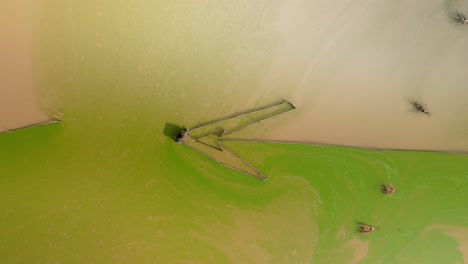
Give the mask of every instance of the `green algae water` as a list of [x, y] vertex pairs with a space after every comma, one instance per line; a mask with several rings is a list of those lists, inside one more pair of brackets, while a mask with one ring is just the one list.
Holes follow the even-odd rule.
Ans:
[[[266, 184], [246, 175], [220, 166], [213, 161], [166, 137], [150, 142], [141, 139], [137, 133], [122, 133], [94, 135], [81, 131], [71, 124], [44, 126], [1, 136], [1, 206], [3, 213], [1, 231], [1, 258], [8, 262], [24, 262], [175, 263], [354, 263], [463, 263], [462, 249], [466, 246], [468, 167], [467, 156], [416, 152], [384, 152], [335, 147], [258, 143], [229, 143], [231, 147], [270, 177]], [[359, 221], [379, 227], [377, 231], [364, 236], [356, 232]], [[398, 192], [387, 196], [379, 192], [381, 183], [392, 183]], [[100, 142], [97, 147], [89, 141]]]
[[[271, 27], [283, 4], [279, 2], [272, 4], [226, 1], [216, 4], [210, 1], [184, 2], [150, 1], [114, 1], [110, 3], [86, 1], [38, 1], [35, 5], [34, 27], [37, 41], [34, 60], [37, 94], [41, 102], [65, 112], [63, 125], [44, 126], [0, 135], [0, 262], [6, 263], [326, 263], [462, 263], [467, 261], [468, 213], [468, 156], [425, 152], [372, 151], [352, 148], [270, 143], [229, 143], [228, 147], [251, 163], [269, 178], [266, 182], [226, 168], [173, 140], [179, 126], [189, 127], [261, 105], [272, 98], [269, 90], [264, 93], [264, 76], [283, 40]], [[260, 137], [259, 131], [272, 128], [267, 123], [244, 130], [246, 137]], [[364, 236], [356, 231], [360, 222], [376, 226], [379, 230]], [[383, 195], [379, 190], [382, 183], [390, 183], [398, 189], [394, 195]], [[277, 81], [283, 85], [295, 83], [297, 75], [290, 72]], [[277, 127], [288, 127], [288, 116], [272, 121]], [[455, 138], [461, 141], [460, 131], [456, 131]]]

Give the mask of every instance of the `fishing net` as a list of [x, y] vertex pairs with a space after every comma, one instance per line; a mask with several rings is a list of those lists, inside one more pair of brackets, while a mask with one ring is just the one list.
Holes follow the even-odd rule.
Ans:
[[222, 139], [228, 135], [261, 122], [275, 117], [292, 110], [296, 108], [290, 102], [284, 101], [279, 103], [271, 105], [251, 111], [239, 114], [217, 121], [202, 124], [192, 129], [187, 130], [190, 136], [183, 138], [183, 142], [179, 141], [189, 147], [216, 161], [223, 166], [242, 172], [261, 180], [268, 178], [258, 170], [251, 164], [240, 156], [229, 149], [222, 143]]

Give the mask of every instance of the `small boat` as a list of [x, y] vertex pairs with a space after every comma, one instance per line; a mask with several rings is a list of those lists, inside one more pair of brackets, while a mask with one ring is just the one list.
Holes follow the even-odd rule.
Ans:
[[390, 184], [383, 184], [381, 187], [381, 192], [385, 194], [392, 194], [396, 192], [396, 189]]
[[431, 115], [430, 114], [426, 106], [422, 104], [417, 101], [414, 100], [410, 102], [416, 112], [417, 111], [423, 113], [427, 115]]
[[190, 134], [188, 130], [189, 129], [185, 129], [183, 130], [176, 136], [175, 140], [178, 144], [182, 144], [185, 143], [186, 140], [190, 138]]
[[457, 12], [452, 15], [452, 19], [457, 23], [460, 24], [468, 24], [468, 19], [463, 13]]
[[367, 234], [372, 232], [376, 230], [376, 228], [372, 226], [364, 224], [360, 224], [359, 232], [362, 234]]

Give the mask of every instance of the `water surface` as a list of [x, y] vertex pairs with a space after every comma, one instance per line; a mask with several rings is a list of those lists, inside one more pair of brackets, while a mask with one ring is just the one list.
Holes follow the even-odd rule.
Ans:
[[[381, 148], [424, 149], [466, 151], [466, 90], [462, 89], [467, 80], [463, 70], [466, 60], [466, 30], [451, 23], [447, 16], [451, 8], [466, 8], [459, 2], [418, 1], [409, 5], [398, 2], [315, 2], [284, 1], [251, 3], [247, 1], [191, 2], [140, 1], [136, 3], [122, 0], [110, 3], [81, 1], [58, 1], [36, 2], [33, 13], [34, 83], [41, 103], [64, 109], [64, 124], [42, 127], [0, 135], [0, 208], [4, 212], [0, 233], [0, 258], [6, 262], [187, 263], [467, 263], [466, 255], [468, 164], [466, 156], [439, 153], [370, 151], [351, 148], [293, 144], [233, 143], [229, 146], [270, 177], [266, 183], [225, 168], [184, 146], [175, 144], [169, 136], [178, 131], [164, 131], [168, 124], [189, 127], [284, 98], [299, 106], [295, 112], [241, 132], [238, 137], [264, 140], [314, 142]], [[434, 116], [429, 117], [411, 112], [405, 100], [414, 97], [427, 103]], [[359, 221], [380, 227], [376, 232], [363, 237], [355, 231]], [[390, 182], [399, 190], [392, 197], [379, 193], [379, 185]]]

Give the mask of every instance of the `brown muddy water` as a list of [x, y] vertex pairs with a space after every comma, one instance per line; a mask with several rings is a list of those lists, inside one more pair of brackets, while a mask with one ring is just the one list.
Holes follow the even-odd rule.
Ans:
[[48, 121], [47, 115], [43, 113], [36, 97], [33, 72], [33, 58], [32, 49], [37, 43], [33, 42], [32, 37], [32, 1], [5, 1], [0, 4], [1, 8], [0, 13], [0, 33], [2, 41], [0, 41], [0, 82], [0, 133], [6, 131], [28, 126]]
[[[285, 140], [381, 148], [441, 150], [466, 152], [468, 148], [468, 87], [467, 60], [468, 28], [454, 23], [450, 17], [453, 11], [468, 12], [468, 4], [464, 1], [417, 1], [409, 4], [402, 1], [341, 1], [330, 3], [326, 1], [283, 1], [271, 26], [278, 35], [278, 47], [267, 70], [260, 91], [269, 91], [292, 100], [300, 109], [286, 126], [270, 126], [265, 134], [267, 138]], [[432, 113], [430, 118], [413, 112], [408, 102], [411, 98], [424, 102]]]

